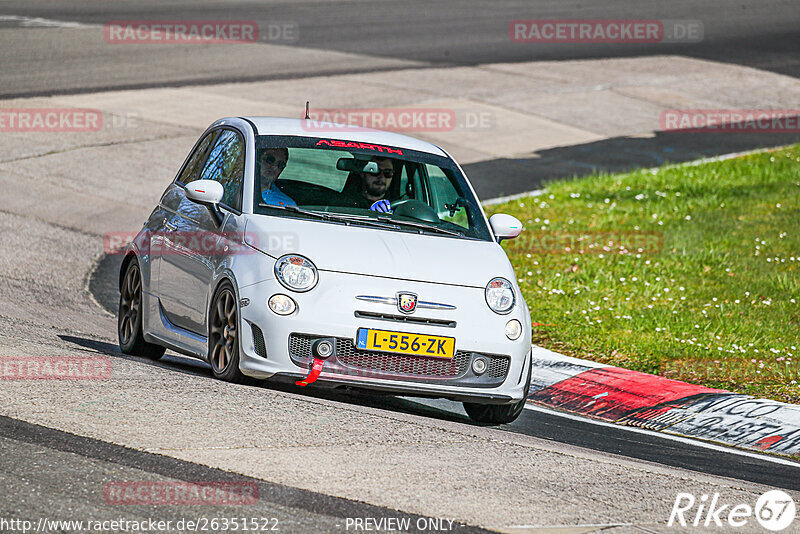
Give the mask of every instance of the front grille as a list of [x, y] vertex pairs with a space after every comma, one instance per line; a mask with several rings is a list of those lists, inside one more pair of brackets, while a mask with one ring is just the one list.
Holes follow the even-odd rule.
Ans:
[[259, 327], [254, 324], [251, 324], [252, 333], [253, 335], [254, 347], [257, 355], [261, 356], [263, 358], [267, 358], [267, 354], [263, 335], [262, 331]]
[[[380, 373], [403, 376], [448, 379], [455, 379], [468, 373], [474, 353], [467, 351], [457, 351], [454, 358], [450, 359], [403, 355], [394, 353], [366, 351], [356, 348], [352, 340], [348, 338], [334, 338], [336, 345], [336, 358], [341, 365], [354, 370], [355, 374], [370, 373]], [[313, 358], [311, 351], [311, 342], [324, 336], [293, 333], [289, 337], [289, 351], [291, 359], [300, 367], [307, 368]], [[509, 369], [510, 359], [504, 356], [484, 354], [479, 354], [490, 361], [486, 375], [494, 379], [504, 379]]]
[[439, 326], [452, 328], [456, 328], [456, 322], [449, 320], [432, 319], [419, 317], [381, 313], [362, 311], [356, 311], [354, 315], [358, 318], [364, 318], [378, 320], [399, 322], [403, 323], [418, 324], [429, 326]]
[[508, 372], [509, 367], [510, 363], [510, 359], [502, 357], [493, 357], [489, 357], [490, 362], [489, 363], [487, 373], [489, 377], [496, 378], [504, 378]]
[[318, 339], [319, 336], [314, 336], [302, 334], [291, 334], [289, 338], [289, 350], [290, 356], [296, 363], [302, 367], [306, 367], [312, 358], [311, 349], [311, 344], [313, 340]]

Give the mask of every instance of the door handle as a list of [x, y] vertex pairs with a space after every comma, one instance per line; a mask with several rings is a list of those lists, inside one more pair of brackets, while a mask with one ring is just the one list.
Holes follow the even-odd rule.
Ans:
[[171, 223], [167, 221], [164, 222], [164, 227], [169, 231], [175, 231], [177, 227]]

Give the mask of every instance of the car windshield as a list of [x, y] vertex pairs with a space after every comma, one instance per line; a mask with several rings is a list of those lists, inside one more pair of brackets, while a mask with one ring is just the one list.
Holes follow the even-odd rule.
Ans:
[[456, 165], [448, 158], [406, 149], [366, 143], [291, 136], [258, 136], [256, 146], [254, 212], [258, 214], [308, 218], [401, 231], [488, 240], [491, 236], [477, 201]]

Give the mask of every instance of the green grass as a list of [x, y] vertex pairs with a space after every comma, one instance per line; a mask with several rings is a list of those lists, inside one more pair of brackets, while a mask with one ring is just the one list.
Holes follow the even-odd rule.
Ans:
[[548, 184], [545, 194], [490, 207], [491, 213], [508, 212], [523, 221], [526, 229], [518, 239], [504, 242], [534, 321], [533, 339], [536, 344], [575, 356], [676, 379], [791, 402], [800, 402], [800, 145], [720, 162], [666, 167], [623, 174], [603, 174]]

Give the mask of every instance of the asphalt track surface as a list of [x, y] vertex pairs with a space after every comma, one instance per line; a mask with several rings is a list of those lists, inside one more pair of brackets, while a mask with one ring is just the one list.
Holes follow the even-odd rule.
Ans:
[[[173, 85], [246, 81], [401, 68], [413, 64], [420, 66], [450, 66], [508, 62], [674, 54], [733, 63], [800, 77], [800, 58], [796, 52], [800, 36], [800, 11], [792, 0], [737, 1], [717, 0], [702, 2], [679, 0], [668, 2], [621, 0], [589, 3], [578, 0], [526, 2], [502, 0], [488, 2], [451, 0], [436, 2], [417, 0], [401, 2], [328, 1], [272, 2], [185, 0], [167, 3], [151, 0], [130, 3], [111, 3], [94, 0], [75, 0], [68, 2], [30, 2], [26, 0], [10, 0], [0, 4], [0, 14], [99, 25], [115, 20], [253, 20], [259, 23], [262, 44], [287, 45], [288, 49], [264, 50], [232, 70], [229, 64], [215, 64], [206, 45], [178, 52], [165, 52], [157, 46], [103, 46], [102, 41], [82, 39], [80, 32], [60, 36], [57, 45], [49, 38], [24, 39], [19, 22], [0, 20], [0, 41], [5, 49], [12, 40], [25, 39], [25, 51], [0, 58], [0, 95], [27, 95]], [[644, 19], [701, 21], [704, 39], [698, 43], [612, 44], [523, 44], [510, 42], [507, 25], [516, 19]], [[353, 54], [349, 61], [324, 64], [276, 64], [276, 55], [291, 54], [294, 48]], [[270, 40], [268, 24], [294, 23], [299, 31], [296, 40]], [[165, 73], [161, 67], [174, 53], [180, 54], [180, 60]]]
[[[428, 518], [268, 482], [163, 456], [143, 452], [0, 416], [0, 481], [7, 496], [0, 501], [0, 517], [16, 517], [38, 523], [39, 518], [105, 521], [116, 519], [170, 521], [176, 526], [180, 520], [200, 522], [204, 519], [241, 517], [258, 518], [255, 524], [284, 532], [334, 532], [347, 530], [347, 518], [364, 517], [390, 517], [408, 521], [410, 525], [426, 525]], [[96, 490], [115, 480], [141, 480], [144, 475], [148, 480], [226, 483], [258, 488], [251, 493], [258, 498], [244, 513], [229, 506], [132, 504], [123, 511]], [[465, 533], [488, 532], [483, 529], [461, 524], [453, 524], [453, 530]], [[23, 516], [16, 507], [25, 502]]]
[[[800, 73], [796, 44], [800, 39], [800, 13], [795, 2], [650, 2], [608, 2], [592, 6], [577, 2], [541, 2], [534, 5], [517, 2], [388, 2], [367, 6], [365, 2], [174, 2], [169, 5], [147, 1], [129, 5], [84, 1], [37, 3], [16, 0], [0, 3], [0, 16], [31, 17], [93, 25], [121, 19], [253, 19], [264, 25], [277, 21], [297, 22], [300, 38], [291, 44], [264, 42], [265, 54], [285, 54], [290, 60], [282, 63], [250, 61], [223, 69], [204, 65], [208, 48], [201, 46], [180, 53], [156, 48], [102, 48], [78, 32], [24, 28], [20, 19], [0, 19], [0, 44], [9, 51], [14, 43], [25, 43], [0, 59], [0, 97], [77, 93], [108, 89], [156, 87], [315, 76], [327, 73], [382, 71], [412, 67], [474, 65], [483, 63], [675, 54], [745, 65], [797, 77]], [[185, 480], [255, 480], [260, 490], [259, 512], [265, 516], [280, 516], [282, 532], [341, 531], [343, 517], [421, 517], [260, 480], [2, 417], [0, 423], [0, 483], [4, 488], [0, 514], [40, 516], [74, 510], [94, 519], [117, 516], [120, 509], [107, 507], [93, 492], [107, 480], [154, 478]], [[548, 411], [526, 410], [515, 423], [501, 427], [500, 432], [528, 436], [630, 459], [789, 490], [800, 490], [800, 468], [767, 458], [646, 432], [636, 432]], [[567, 18], [686, 19], [703, 21], [705, 39], [701, 43], [648, 46], [589, 46], [569, 45], [533, 48], [508, 41], [508, 22], [517, 18]], [[533, 174], [557, 178], [546, 163], [612, 152], [624, 154], [600, 167], [613, 171], [643, 165], [647, 151], [684, 143], [703, 156], [783, 143], [787, 137], [658, 136], [651, 139], [610, 139], [593, 144], [547, 150], [537, 160], [490, 161], [473, 164], [466, 172], [476, 181], [499, 170], [512, 177]], [[303, 394], [310, 399], [332, 400], [359, 408], [372, 408], [389, 415], [396, 413], [430, 418], [433, 424], [471, 424], [457, 403], [308, 390]], [[115, 282], [117, 257], [103, 259], [89, 284], [96, 299], [113, 313], [117, 299]], [[213, 381], [205, 364], [170, 354], [161, 363], [134, 362]], [[65, 344], [123, 359], [116, 346], [77, 333], [60, 338]], [[213, 510], [147, 508], [133, 510], [133, 516], [173, 519], [195, 512], [208, 516]], [[331, 64], [295, 60], [298, 53], [311, 50], [339, 52], [346, 55]], [[170, 69], [158, 68], [165, 58], [172, 61]], [[599, 166], [590, 156], [587, 164]], [[478, 529], [461, 527], [465, 533]]]

